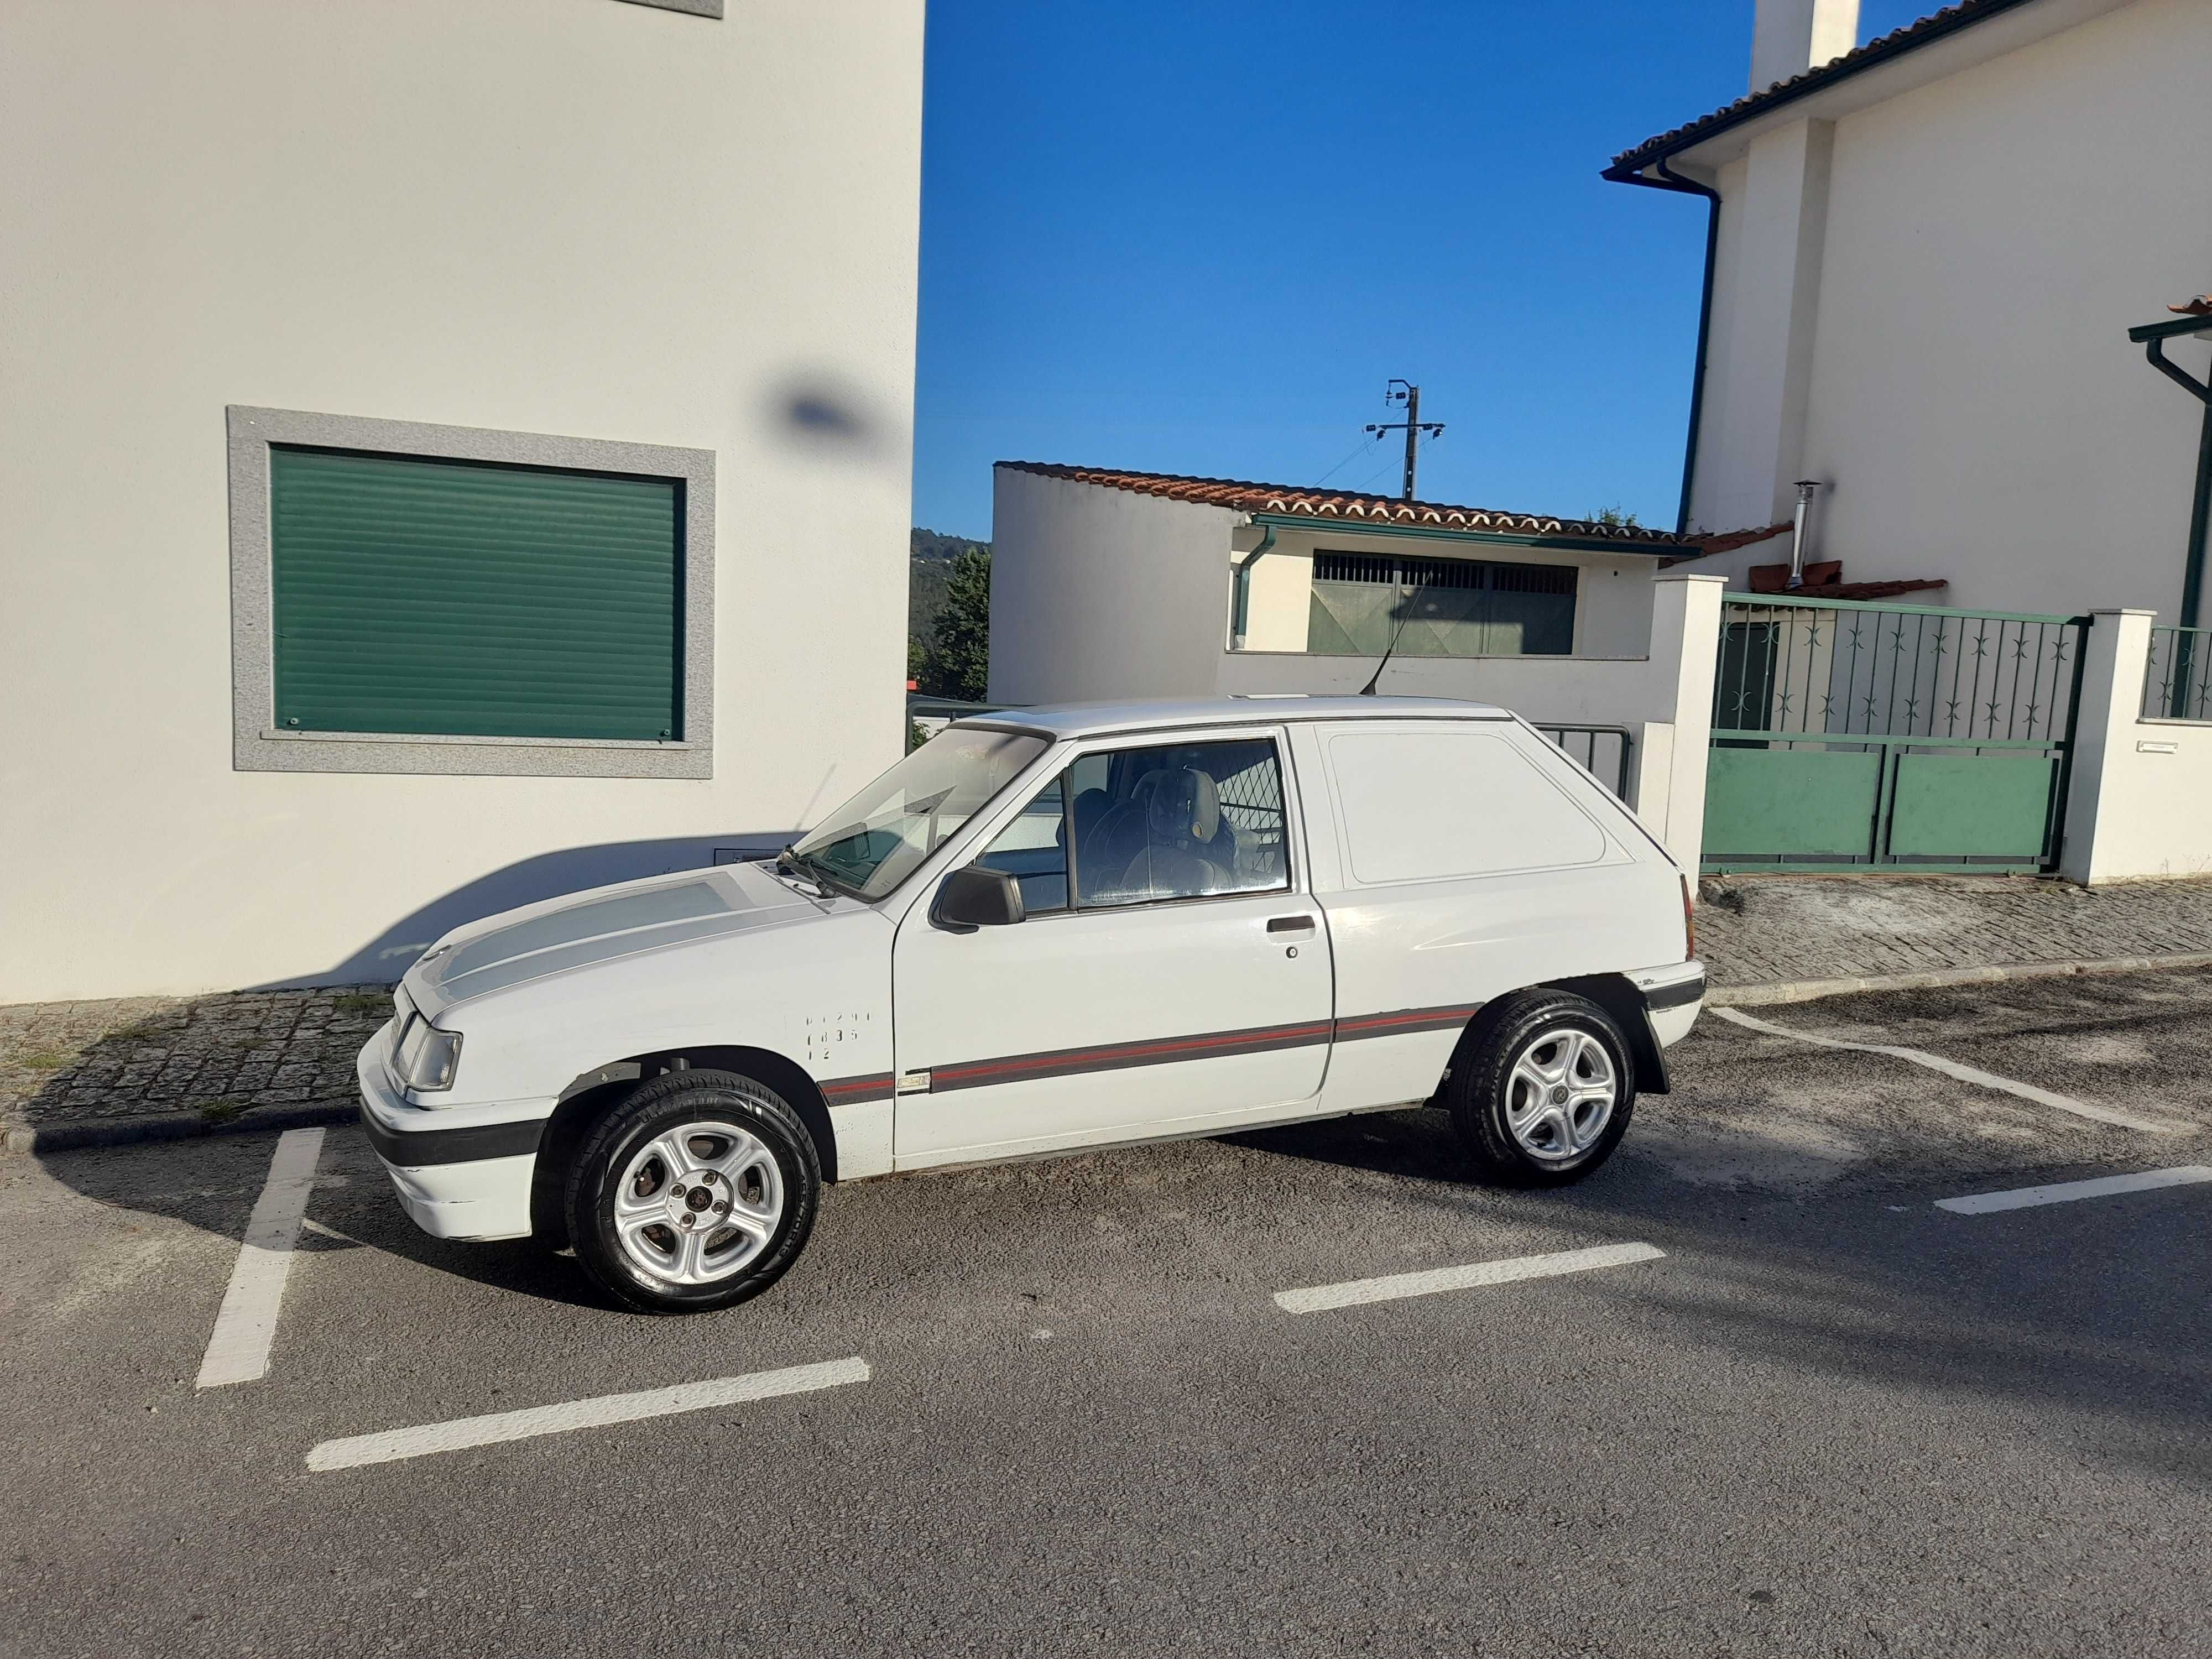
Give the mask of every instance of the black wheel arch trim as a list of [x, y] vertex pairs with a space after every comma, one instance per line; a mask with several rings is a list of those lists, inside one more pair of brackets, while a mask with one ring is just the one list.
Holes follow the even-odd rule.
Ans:
[[1705, 994], [1708, 986], [1707, 975], [1702, 969], [1694, 975], [1647, 988], [1642, 993], [1645, 1006], [1654, 1012], [1673, 1008], [1698, 1000]]
[[[1613, 1019], [1629, 1044], [1635, 1071], [1638, 1094], [1670, 1094], [1671, 1082], [1662, 1050], [1649, 1017], [1653, 1007], [1676, 1006], [1671, 1003], [1655, 1003], [1625, 975], [1615, 972], [1554, 981], [1534, 988], [1559, 990], [1579, 995], [1598, 1005]], [[1703, 979], [1682, 982], [1697, 987], [1696, 994], [1703, 994]]]

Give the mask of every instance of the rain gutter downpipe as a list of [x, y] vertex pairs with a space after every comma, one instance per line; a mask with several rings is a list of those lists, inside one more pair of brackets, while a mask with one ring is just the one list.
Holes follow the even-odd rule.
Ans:
[[[2212, 319], [2193, 317], [2130, 329], [2130, 339], [2144, 345], [2148, 362], [2204, 404], [2185, 564], [2184, 580], [2179, 621], [2182, 630], [2201, 629], [2208, 539], [2212, 539], [2212, 373], [2201, 383], [2165, 356], [2165, 340], [2182, 336], [2212, 338]], [[2189, 702], [2197, 641], [2188, 631], [2177, 634], [2170, 714], [2176, 719], [2185, 717]]]
[[[1250, 571], [1252, 565], [1273, 549], [1275, 540], [1274, 526], [1263, 525], [1263, 538], [1252, 550], [1236, 561], [1233, 566], [1234, 599], [1231, 633], [1231, 650], [1245, 649], [1248, 632]], [[1248, 525], [1253, 521], [1249, 518], [1245, 521]]]
[[2148, 362], [2205, 404], [2187, 549], [2180, 621], [2182, 627], [2194, 629], [2203, 626], [2201, 617], [2209, 520], [2212, 520], [2212, 378], [2201, 384], [2165, 356], [2165, 338], [2181, 334], [2212, 335], [2212, 323], [2191, 319], [2179, 325], [2158, 325], [2130, 332], [2145, 345]]
[[1663, 155], [1652, 163], [1658, 177], [1643, 171], [1607, 170], [1602, 176], [1616, 181], [1704, 198], [1709, 206], [1699, 315], [1685, 457], [1675, 534], [1687, 534], [1702, 419], [1714, 296], [1722, 198], [1717, 189], [1674, 172]]

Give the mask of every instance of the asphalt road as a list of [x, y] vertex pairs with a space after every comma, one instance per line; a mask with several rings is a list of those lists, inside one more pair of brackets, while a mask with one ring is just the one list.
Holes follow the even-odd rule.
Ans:
[[[2212, 1183], [1965, 1215], [1936, 1199], [2212, 1162], [2212, 978], [2200, 974], [1870, 996], [1750, 1012], [1790, 1030], [1917, 1049], [2173, 1131], [2125, 1130], [1887, 1055], [1818, 1048], [1705, 1017], [1607, 1170], [1563, 1193], [1500, 1193], [1473, 1184], [1437, 1115], [1417, 1112], [833, 1190], [807, 1256], [768, 1297], [726, 1315], [676, 1321], [617, 1314], [592, 1297], [573, 1264], [517, 1246], [440, 1246], [405, 1223], [356, 1130], [328, 1133], [265, 1377], [199, 1392], [193, 1383], [275, 1144], [262, 1135], [0, 1164], [1, 1650], [11, 1654], [826, 1654], [2149, 1655], [2212, 1654]], [[868, 1380], [819, 1391], [351, 1468], [311, 1470], [309, 1449], [338, 1437], [856, 1357]], [[1294, 1315], [1277, 1291], [1634, 1242], [1662, 1255], [1571, 1274]]]

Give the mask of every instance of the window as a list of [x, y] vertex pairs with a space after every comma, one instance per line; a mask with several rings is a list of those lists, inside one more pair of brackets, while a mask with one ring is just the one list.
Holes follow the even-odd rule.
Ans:
[[886, 896], [942, 843], [1044, 752], [1048, 740], [1032, 734], [954, 726], [911, 752], [823, 820], [821, 825], [796, 843], [792, 852], [801, 866], [867, 899]]
[[713, 457], [710, 453], [270, 410], [230, 410], [235, 763], [244, 769], [473, 772], [619, 776], [711, 776]]
[[1013, 823], [1002, 830], [976, 862], [985, 867], [1016, 876], [1026, 915], [1062, 911], [1067, 905], [1066, 858], [1063, 776], [1056, 778], [1027, 804]]
[[1286, 834], [1279, 764], [1273, 741], [1263, 738], [1145, 747], [1084, 757], [1066, 775], [1068, 815], [1074, 825], [1076, 885], [1079, 908], [1097, 908], [1218, 895], [1284, 890], [1289, 885]]
[[1327, 744], [1353, 876], [1362, 884], [1440, 879], [1595, 863], [1605, 856], [1609, 844], [1599, 826], [1523, 755], [1499, 737], [1442, 726], [1426, 731], [1376, 730], [1339, 733]]
[[1322, 552], [1315, 556], [1309, 624], [1309, 652], [1322, 654], [1379, 655], [1395, 641], [1394, 656], [1462, 656], [1504, 654], [1569, 654], [1572, 652], [1577, 571], [1574, 566], [1485, 561], [1463, 561]]

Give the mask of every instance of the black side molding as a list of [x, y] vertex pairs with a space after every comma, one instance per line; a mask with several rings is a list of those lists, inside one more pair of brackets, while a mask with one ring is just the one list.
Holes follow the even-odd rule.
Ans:
[[399, 1133], [388, 1129], [363, 1104], [358, 1109], [361, 1124], [373, 1147], [386, 1163], [400, 1168], [431, 1167], [536, 1153], [545, 1126], [544, 1119]]

